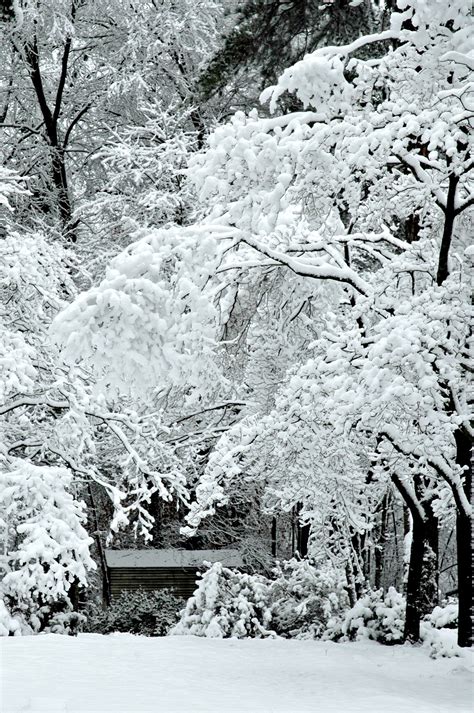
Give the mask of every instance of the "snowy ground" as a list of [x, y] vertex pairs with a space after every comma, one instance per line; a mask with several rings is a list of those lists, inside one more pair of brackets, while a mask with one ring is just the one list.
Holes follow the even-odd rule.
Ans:
[[0, 639], [1, 683], [0, 708], [3, 713], [15, 713], [19, 711], [86, 711], [90, 713], [150, 711], [157, 713], [180, 711], [188, 713], [241, 711], [258, 713], [310, 711], [324, 713], [450, 713], [472, 711], [472, 682], [468, 658], [431, 660], [422, 649], [408, 647], [384, 647], [375, 643], [338, 644], [322, 642], [278, 640], [219, 640], [188, 637], [146, 638], [122, 634], [107, 636], [85, 634], [75, 638], [52, 635]]

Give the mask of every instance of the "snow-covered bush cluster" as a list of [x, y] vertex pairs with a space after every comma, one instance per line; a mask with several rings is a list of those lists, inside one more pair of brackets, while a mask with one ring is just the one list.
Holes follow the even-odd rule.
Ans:
[[350, 640], [357, 640], [366, 638], [374, 640], [384, 644], [402, 643], [403, 637], [406, 602], [404, 597], [391, 586], [386, 594], [381, 590], [367, 592], [346, 614], [341, 622], [339, 631], [336, 622], [330, 622], [328, 639], [335, 634], [337, 638], [343, 637]]
[[215, 563], [204, 573], [196, 591], [189, 599], [178, 623], [169, 633], [178, 635], [184, 634], [214, 638], [257, 638], [276, 635], [271, 629], [270, 586], [269, 580], [263, 576], [246, 574], [225, 567], [220, 563]]
[[456, 600], [451, 598], [439, 606], [435, 607], [431, 614], [427, 615], [421, 625], [421, 633], [424, 646], [428, 649], [431, 658], [447, 658], [457, 656], [461, 656], [462, 649], [458, 646], [456, 639], [456, 630], [458, 623], [458, 614], [459, 606]]
[[[341, 618], [334, 617], [329, 622], [322, 637], [338, 641], [369, 639], [388, 645], [403, 643], [406, 603], [406, 598], [391, 586], [385, 594], [383, 590], [369, 591], [361, 597], [351, 609]], [[460, 656], [462, 651], [456, 642], [456, 628], [458, 620], [458, 603], [451, 600], [442, 606], [435, 607], [431, 614], [427, 615], [421, 625], [421, 639], [431, 658]]]
[[421, 635], [424, 647], [429, 652], [429, 656], [434, 659], [441, 658], [449, 658], [462, 656], [462, 648], [457, 644], [456, 637], [456, 631], [448, 628], [436, 629], [422, 623], [421, 630]]
[[340, 614], [348, 604], [347, 593], [344, 588], [342, 578], [335, 570], [329, 567], [317, 567], [306, 560], [291, 559], [278, 565], [274, 571], [275, 579], [271, 584], [271, 596], [272, 626], [279, 635], [291, 638], [319, 638], [324, 632], [330, 620]]
[[458, 605], [457, 601], [449, 600], [441, 606], [435, 607], [433, 611], [426, 619], [431, 626], [436, 629], [449, 628], [455, 629], [458, 622]]
[[219, 563], [212, 565], [203, 575], [197, 589], [189, 600], [176, 627], [172, 630], [171, 634], [188, 634], [207, 637], [236, 638], [282, 636], [292, 638], [317, 638], [321, 636], [330, 618], [340, 613], [346, 603], [346, 595], [336, 573], [319, 569], [307, 561], [300, 561], [293, 559], [275, 568], [273, 580], [256, 574], [252, 575], [225, 568]]
[[148, 591], [143, 590], [129, 591], [124, 591], [115, 599], [107, 609], [97, 609], [90, 614], [85, 628], [87, 631], [105, 634], [116, 632], [130, 633], [148, 636], [165, 636], [177, 620], [179, 611], [185, 603], [183, 599], [175, 595], [172, 591], [164, 589]]
[[[406, 598], [393, 587], [366, 592], [353, 607], [348, 608], [348, 596], [340, 576], [331, 568], [318, 567], [307, 560], [292, 559], [277, 566], [273, 571], [273, 578], [244, 573], [224, 567], [221, 563], [215, 563], [203, 574], [196, 590], [181, 613], [180, 621], [168, 632], [173, 635], [192, 635], [211, 638], [260, 638], [271, 637], [323, 639], [337, 641], [352, 641], [368, 639], [387, 645], [403, 643], [405, 619]], [[432, 658], [460, 655], [454, 633], [448, 629], [457, 622], [457, 605], [451, 602], [446, 607], [437, 607], [422, 625], [422, 640]]]
[[26, 623], [19, 618], [11, 615], [3, 599], [0, 599], [0, 636], [16, 636], [21, 635], [24, 633], [30, 633], [30, 630]]

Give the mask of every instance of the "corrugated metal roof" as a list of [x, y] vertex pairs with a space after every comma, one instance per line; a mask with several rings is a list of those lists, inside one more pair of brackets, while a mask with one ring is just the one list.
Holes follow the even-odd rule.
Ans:
[[107, 565], [111, 568], [135, 568], [175, 567], [179, 568], [186, 567], [199, 567], [205, 562], [220, 562], [229, 567], [239, 567], [243, 565], [242, 559], [237, 549], [207, 550], [154, 549], [132, 550], [109, 550], [105, 552]]

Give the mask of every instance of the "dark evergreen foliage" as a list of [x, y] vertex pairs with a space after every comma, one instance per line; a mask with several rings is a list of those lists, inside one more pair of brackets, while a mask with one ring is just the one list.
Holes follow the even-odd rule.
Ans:
[[323, 44], [343, 44], [371, 31], [375, 24], [378, 13], [369, 0], [364, 0], [355, 7], [347, 0], [335, 0], [329, 3], [318, 0], [248, 0], [237, 13], [236, 24], [228, 35], [221, 51], [217, 53], [200, 80], [202, 94], [207, 99], [226, 90], [237, 93], [242, 74], [246, 79], [244, 93], [249, 94], [248, 79], [258, 91], [275, 82], [284, 69]]
[[88, 631], [105, 634], [116, 632], [130, 633], [148, 636], [162, 636], [166, 635], [171, 626], [176, 623], [179, 611], [184, 605], [184, 600], [178, 597], [171, 591], [166, 589], [150, 591], [140, 590], [122, 592], [120, 596], [113, 600], [111, 606], [106, 609], [98, 609], [89, 616], [87, 627]]

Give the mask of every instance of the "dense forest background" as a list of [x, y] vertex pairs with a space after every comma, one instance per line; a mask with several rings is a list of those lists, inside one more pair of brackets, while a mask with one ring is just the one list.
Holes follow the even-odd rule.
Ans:
[[[449, 596], [459, 601], [458, 644], [471, 644], [471, 427], [469, 421], [468, 376], [471, 371], [469, 291], [472, 223], [472, 19], [467, 1], [287, 0], [106, 0], [2, 0], [0, 7], [0, 496], [2, 621], [5, 630], [41, 631], [108, 598], [105, 548], [238, 548], [245, 563], [245, 582], [224, 571], [235, 590], [255, 587], [259, 577], [276, 578], [278, 602], [314, 596], [311, 586], [348, 609], [380, 589], [379, 603], [393, 586], [405, 599], [400, 640], [418, 641], [422, 619]], [[324, 616], [310, 607], [307, 619]]]

